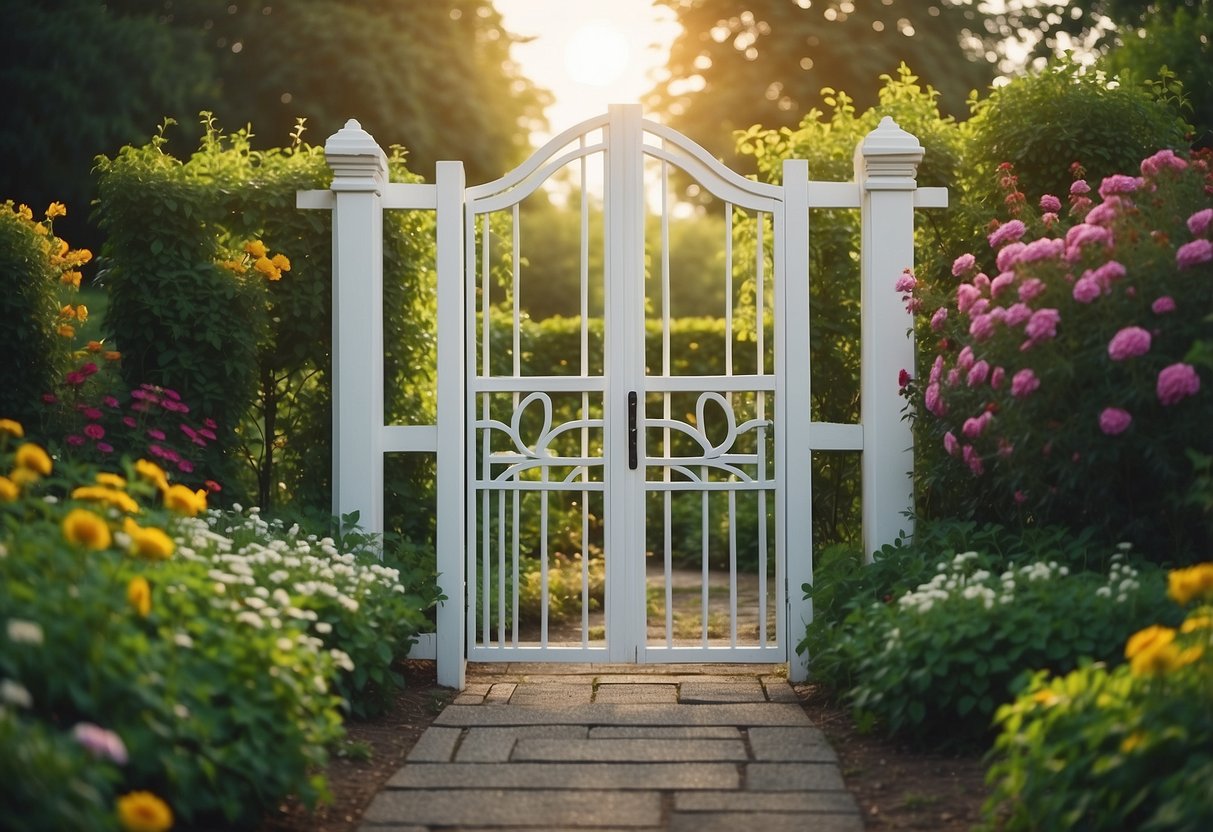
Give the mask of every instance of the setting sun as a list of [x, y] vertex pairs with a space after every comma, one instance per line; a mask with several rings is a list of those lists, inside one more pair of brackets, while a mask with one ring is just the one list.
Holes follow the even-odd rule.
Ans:
[[572, 35], [565, 47], [565, 64], [570, 77], [576, 82], [592, 86], [605, 87], [617, 81], [627, 68], [630, 57], [629, 39], [616, 25], [603, 20], [591, 20], [580, 26]]

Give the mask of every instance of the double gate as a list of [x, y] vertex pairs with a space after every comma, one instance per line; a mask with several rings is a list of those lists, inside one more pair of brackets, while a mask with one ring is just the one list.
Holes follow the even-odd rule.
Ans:
[[[439, 611], [435, 650], [441, 683], [462, 688], [465, 661], [790, 662], [793, 679], [804, 678], [808, 662], [793, 649], [812, 613], [800, 587], [811, 582], [811, 463], [813, 450], [863, 451], [864, 546], [870, 552], [906, 527], [911, 498], [912, 439], [901, 417], [897, 372], [914, 367], [910, 321], [892, 287], [913, 256], [913, 208], [945, 204], [943, 189], [918, 189], [913, 177], [923, 149], [888, 118], [857, 147], [855, 183], [811, 182], [804, 160], [786, 161], [780, 187], [740, 178], [687, 138], [642, 116], [638, 105], [619, 105], [555, 137], [515, 171], [492, 183], [466, 188], [460, 162], [439, 162], [435, 185], [388, 184], [382, 150], [352, 121], [325, 144], [334, 179], [330, 191], [300, 192], [299, 207], [334, 209], [334, 511], [358, 510], [363, 528], [381, 531], [383, 453], [426, 450], [437, 454], [438, 570], [446, 599]], [[382, 209], [436, 209], [438, 264], [438, 426], [385, 426], [382, 420]], [[809, 208], [856, 208], [862, 212], [862, 425], [828, 424], [809, 419]], [[551, 288], [528, 279], [549, 230], [527, 221], [526, 200], [555, 198], [578, 217], [577, 295], [557, 322], [532, 321], [526, 311]], [[711, 275], [687, 275], [672, 231], [681, 221], [673, 183], [690, 184], [723, 215], [721, 238], [706, 258]], [[714, 286], [718, 323], [688, 337], [679, 309], [704, 303], [687, 295], [686, 285]]]

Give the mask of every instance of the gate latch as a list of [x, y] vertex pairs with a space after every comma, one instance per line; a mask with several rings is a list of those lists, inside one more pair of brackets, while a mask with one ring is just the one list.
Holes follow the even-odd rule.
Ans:
[[632, 470], [636, 470], [638, 466], [638, 459], [637, 442], [638, 438], [637, 415], [637, 394], [634, 390], [628, 393], [628, 409], [629, 467]]

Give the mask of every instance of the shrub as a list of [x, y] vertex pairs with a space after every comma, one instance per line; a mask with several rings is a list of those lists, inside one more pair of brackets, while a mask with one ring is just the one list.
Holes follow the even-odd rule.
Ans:
[[997, 706], [1011, 697], [1016, 679], [1024, 672], [1042, 667], [1063, 671], [1071, 669], [1084, 657], [1112, 660], [1114, 647], [1143, 620], [1151, 620], [1163, 601], [1162, 575], [1152, 568], [1136, 568], [1121, 558], [1113, 558], [1107, 574], [1076, 572], [1054, 560], [1015, 564], [970, 550], [934, 564], [934, 577], [910, 591], [849, 615], [833, 649], [849, 664], [853, 683], [847, 694], [860, 724], [923, 740], [934, 734], [955, 741], [981, 739]]
[[1209, 390], [1202, 389], [1194, 343], [1210, 337], [1213, 292], [1208, 159], [1201, 155], [1189, 161], [1163, 150], [1141, 162], [1141, 177], [1118, 175], [1103, 179], [1096, 205], [1084, 179], [1067, 188], [1070, 215], [1063, 221], [1060, 196], [1044, 194], [1039, 213], [1028, 208], [1014, 171], [1005, 165], [998, 174], [1017, 217], [991, 227], [989, 252], [962, 253], [951, 268], [960, 285], [938, 288], [907, 275], [899, 284], [911, 309], [917, 312], [923, 360], [919, 378], [904, 388], [916, 418], [919, 480], [932, 511], [1013, 523], [1061, 523], [1076, 527], [1097, 526], [1113, 539], [1129, 539], [1151, 556], [1189, 559], [1213, 542], [1213, 525], [1184, 499], [1193, 474], [1186, 450], [1207, 454], [1213, 449], [1205, 423]]
[[1202, 830], [1213, 823], [1213, 700], [1213, 564], [1207, 563], [1170, 574], [1171, 595], [1189, 608], [1178, 630], [1156, 624], [1129, 637], [1124, 652], [1128, 662], [1113, 669], [1090, 663], [1062, 677], [1039, 672], [1015, 701], [999, 709], [996, 718], [1001, 731], [996, 742], [989, 777], [994, 789], [985, 809], [991, 828], [1014, 830], [1077, 828], [1092, 830]]

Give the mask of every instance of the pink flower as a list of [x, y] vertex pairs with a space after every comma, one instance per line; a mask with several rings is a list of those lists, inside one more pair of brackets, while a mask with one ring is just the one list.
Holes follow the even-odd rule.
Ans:
[[132, 398], [152, 403], [156, 403], [160, 400], [152, 393], [142, 389], [136, 389], [131, 391], [131, 396]]
[[1014, 398], [1023, 398], [1029, 395], [1035, 391], [1040, 387], [1040, 382], [1034, 371], [1030, 368], [1026, 368], [1016, 372], [1012, 379], [1011, 393]]
[[956, 363], [957, 368], [961, 371], [967, 371], [975, 362], [975, 356], [971, 347], [967, 345], [961, 349], [957, 356]]
[[185, 459], [182, 459], [177, 462], [177, 466], [180, 471], [184, 473], [192, 473], [194, 469], [192, 463]]
[[1176, 260], [1178, 268], [1182, 270], [1213, 260], [1213, 242], [1207, 239], [1196, 239], [1179, 247], [1176, 253]]
[[927, 410], [936, 416], [942, 418], [947, 412], [947, 408], [942, 398], [941, 389], [938, 383], [931, 383], [927, 388], [925, 392], [924, 401]]
[[163, 388], [162, 393], [167, 397], [171, 399], [176, 401], [180, 401], [181, 397], [179, 393], [174, 390], [167, 388]]
[[1116, 260], [1110, 260], [1097, 268], [1083, 273], [1084, 278], [1088, 276], [1095, 280], [1103, 290], [1108, 291], [1112, 284], [1126, 275], [1126, 268]]
[[1072, 292], [1073, 299], [1081, 303], [1088, 304], [1101, 295], [1103, 290], [1099, 282], [1087, 273], [1074, 284]]
[[1042, 238], [1029, 243], [1020, 253], [1017, 259], [1017, 263], [1025, 263], [1060, 257], [1065, 249], [1065, 244], [1062, 239]]
[[1188, 167], [1188, 163], [1183, 159], [1179, 157], [1170, 149], [1163, 149], [1141, 162], [1140, 168], [1143, 176], [1156, 176], [1162, 171], [1168, 169], [1176, 171], [1183, 171]]
[[91, 407], [82, 407], [81, 412], [85, 418], [91, 421], [96, 421], [102, 418], [102, 414], [99, 409]]
[[170, 463], [175, 463], [179, 461], [181, 457], [179, 455], [175, 450], [169, 449], [163, 449], [161, 456], [163, 459]]
[[976, 287], [968, 283], [961, 283], [957, 289], [957, 307], [959, 312], [963, 314], [968, 312], [972, 306], [980, 297], [981, 293]]
[[65, 376], [65, 382], [69, 385], [75, 387], [83, 385], [87, 377], [79, 371], [70, 371]]
[[1109, 223], [1116, 218], [1119, 200], [1114, 198], [1108, 200], [1089, 211], [1085, 217], [1085, 222], [1089, 224], [1102, 225]]
[[81, 447], [85, 442], [84, 437], [77, 435], [69, 435], [64, 438], [67, 444], [73, 447]]
[[188, 413], [190, 409], [188, 406], [181, 402], [166, 398], [160, 402], [161, 407], [166, 411], [177, 413]]
[[1009, 271], [1018, 261], [1019, 255], [1027, 246], [1021, 242], [1013, 242], [1001, 248], [996, 257], [996, 266], [1000, 272]]
[[953, 368], [948, 371], [946, 382], [948, 387], [954, 387], [960, 382], [961, 372], [959, 368]]
[[1196, 371], [1191, 365], [1184, 363], [1177, 363], [1164, 368], [1157, 377], [1156, 393], [1161, 404], [1165, 406], [1174, 405], [1185, 398], [1196, 394], [1200, 388], [1200, 380]]
[[950, 456], [956, 456], [959, 451], [959, 443], [955, 435], [950, 431], [945, 433], [943, 440], [943, 444], [946, 451]]
[[103, 403], [108, 407], [112, 409], [117, 409], [120, 405], [119, 401], [115, 397], [106, 395], [103, 399]]
[[1070, 195], [1080, 195], [1089, 193], [1091, 189], [1087, 182], [1084, 180], [1080, 179], [1073, 182], [1070, 187]]
[[1110, 196], [1135, 192], [1142, 185], [1142, 178], [1120, 174], [1115, 174], [1104, 179], [1099, 187], [1099, 194], [1106, 201]]
[[992, 389], [996, 390], [1000, 389], [1005, 379], [1005, 369], [1000, 366], [996, 366], [991, 373], [990, 382]]
[[146, 431], [148, 436], [158, 441], [163, 441], [167, 438], [163, 431], [156, 428], [151, 428]]
[[984, 314], [989, 307], [990, 303], [988, 299], [983, 297], [975, 301], [969, 309], [969, 315], [974, 318]]
[[95, 447], [99, 452], [104, 454], [108, 454], [113, 452], [113, 447], [107, 443], [103, 442], [96, 442]]
[[44, 404], [51, 405], [57, 403], [58, 401], [57, 397], [53, 394], [49, 393], [44, 393], [41, 397]]
[[962, 455], [965, 463], [967, 464], [974, 476], [982, 476], [984, 469], [980, 454], [970, 445], [963, 445]]
[[1058, 214], [1054, 212], [1046, 212], [1041, 215], [1041, 221], [1045, 226], [1050, 228], [1058, 222], [1059, 218]]
[[991, 297], [996, 298], [1002, 291], [1013, 283], [1015, 279], [1015, 272], [1002, 272], [991, 281], [990, 288]]
[[94, 423], [89, 423], [83, 427], [83, 433], [88, 437], [95, 440], [99, 440], [105, 437], [105, 430], [100, 424]]
[[940, 307], [933, 315], [930, 321], [930, 327], [933, 331], [938, 332], [943, 328], [948, 316], [948, 310], [944, 307]]
[[1151, 335], [1147, 330], [1136, 326], [1129, 326], [1118, 331], [1109, 342], [1107, 349], [1109, 357], [1114, 361], [1122, 361], [1142, 355], [1149, 351], [1151, 344]]
[[217, 429], [218, 426], [214, 419], [208, 417], [204, 419], [203, 423], [206, 428], [213, 430]]
[[166, 454], [165, 450], [157, 444], [148, 444], [148, 450], [152, 455], [160, 458], [164, 458]]
[[86, 377], [88, 377], [98, 372], [98, 368], [96, 364], [92, 362], [87, 362], [79, 368], [79, 372]]
[[207, 428], [203, 428], [198, 431], [199, 435], [204, 438], [213, 441], [217, 438], [215, 433], [211, 429]]
[[1031, 308], [1025, 303], [1020, 302], [1008, 307], [1005, 314], [1005, 322], [1008, 327], [1016, 327], [1024, 323], [1029, 320], [1032, 314]]
[[1055, 338], [1057, 326], [1060, 320], [1060, 314], [1057, 309], [1047, 308], [1035, 311], [1025, 327], [1025, 333], [1032, 341], [1038, 341]]
[[902, 292], [911, 292], [917, 287], [917, 281], [911, 272], [905, 271], [897, 280], [894, 287], [895, 291]]
[[985, 382], [989, 375], [990, 369], [989, 363], [984, 359], [976, 362], [968, 371], [966, 381], [969, 388], [977, 386]]
[[109, 731], [91, 723], [79, 723], [73, 727], [72, 733], [73, 739], [97, 758], [108, 759], [119, 765], [125, 765], [128, 760], [128, 753], [122, 740], [116, 733]]
[[969, 329], [969, 333], [974, 340], [980, 342], [987, 340], [994, 335], [995, 329], [995, 319], [992, 315], [984, 314], [973, 317]]
[[1132, 421], [1132, 416], [1124, 409], [1113, 407], [1108, 407], [1101, 412], [1099, 418], [1099, 427], [1104, 434], [1112, 436], [1121, 434], [1129, 427]]
[[1016, 241], [1022, 237], [1026, 230], [1024, 223], [1019, 220], [1010, 220], [1000, 226], [988, 236], [988, 241], [991, 248], [997, 248], [1004, 243]]
[[1151, 308], [1154, 313], [1160, 315], [1174, 312], [1176, 308], [1176, 303], [1171, 296], [1164, 295], [1156, 299], [1152, 304]]
[[977, 439], [984, 431], [993, 417], [989, 411], [984, 411], [979, 416], [970, 418], [965, 421], [962, 430], [965, 436], [971, 439]]
[[1039, 278], [1029, 278], [1020, 285], [1018, 292], [1019, 299], [1024, 303], [1028, 303], [1038, 297], [1046, 291], [1046, 285]]
[[1059, 211], [1061, 207], [1061, 202], [1058, 197], [1050, 194], [1043, 194], [1040, 199], [1039, 204], [1042, 211], [1045, 212], [1055, 213]]
[[1187, 221], [1187, 226], [1191, 234], [1195, 237], [1202, 237], [1207, 233], [1211, 224], [1213, 224], [1213, 208], [1206, 208], [1192, 214]]
[[899, 389], [903, 389], [909, 384], [912, 378], [905, 368], [899, 371], [898, 381]]
[[1021, 490], [1016, 490], [1014, 493], [1013, 498], [1016, 504], [1021, 505], [1027, 501], [1027, 494]]
[[206, 480], [204, 483], [205, 488], [212, 493], [218, 493], [222, 491], [222, 488], [220, 484], [212, 480]]
[[1092, 244], [1100, 244], [1106, 247], [1112, 247], [1114, 238], [1112, 231], [1102, 226], [1081, 223], [1073, 226], [1067, 232], [1065, 238], [1067, 249], [1067, 259], [1074, 261], [1081, 255], [1081, 249]]
[[976, 261], [974, 255], [970, 253], [965, 253], [956, 258], [952, 265], [952, 276], [959, 277], [971, 270], [975, 267]]
[[123, 424], [129, 428], [133, 429], [137, 427], [137, 422], [133, 417], [129, 416], [124, 416], [122, 419]]
[[944, 359], [942, 355], [937, 355], [934, 361], [929, 374], [929, 384], [936, 384], [941, 380], [944, 363]]

